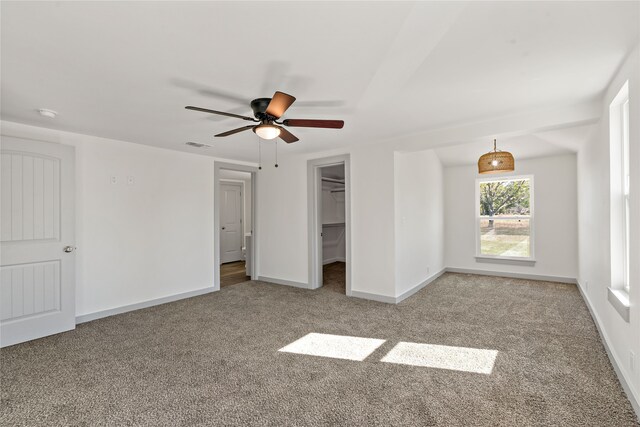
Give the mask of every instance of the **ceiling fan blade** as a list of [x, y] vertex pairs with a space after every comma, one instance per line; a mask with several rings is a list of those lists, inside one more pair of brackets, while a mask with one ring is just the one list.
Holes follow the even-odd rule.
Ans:
[[296, 99], [296, 98], [292, 96], [282, 92], [276, 91], [269, 104], [266, 109], [266, 113], [276, 118], [280, 118]]
[[284, 126], [299, 127], [305, 127], [324, 128], [341, 129], [344, 125], [344, 121], [340, 120], [325, 120], [303, 119], [287, 119], [283, 121]]
[[253, 118], [236, 114], [218, 111], [192, 106], [187, 106], [184, 108], [191, 110], [203, 112], [220, 115], [231, 117], [238, 118], [245, 120], [257, 122], [257, 120]]
[[284, 141], [287, 143], [292, 143], [298, 141], [299, 139], [294, 135], [284, 128], [283, 127], [279, 127], [280, 129], [280, 133], [279, 137]]
[[224, 132], [219, 134], [213, 135], [216, 137], [225, 137], [237, 133], [251, 129], [255, 126], [253, 125], [250, 125]]

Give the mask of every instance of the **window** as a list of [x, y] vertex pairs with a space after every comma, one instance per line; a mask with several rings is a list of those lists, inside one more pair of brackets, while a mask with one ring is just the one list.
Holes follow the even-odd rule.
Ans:
[[628, 294], [630, 287], [630, 203], [629, 199], [630, 191], [630, 178], [629, 139], [629, 100], [628, 97], [622, 106], [622, 143], [623, 147], [622, 152], [622, 177], [623, 199], [623, 246], [623, 256], [624, 268], [623, 287]]
[[629, 131], [630, 127], [628, 83], [625, 83], [610, 105], [610, 192], [611, 198], [610, 202], [611, 260], [611, 287], [615, 290], [625, 291], [628, 295], [630, 288], [630, 185]]
[[477, 179], [477, 258], [498, 258], [520, 260], [533, 260], [533, 176], [521, 176], [502, 179]]

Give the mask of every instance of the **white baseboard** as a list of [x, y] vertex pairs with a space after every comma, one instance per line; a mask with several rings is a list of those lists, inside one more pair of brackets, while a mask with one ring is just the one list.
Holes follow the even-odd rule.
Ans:
[[423, 288], [434, 281], [448, 270], [444, 268], [436, 273], [432, 275], [424, 281], [413, 287], [395, 298], [395, 302], [396, 304], [415, 294]]
[[323, 260], [323, 265], [324, 265], [336, 262], [346, 262], [346, 258], [342, 257], [336, 257], [325, 260]]
[[137, 303], [100, 311], [92, 313], [76, 316], [76, 324], [79, 324], [102, 318], [133, 311], [150, 307], [175, 301], [202, 295], [216, 291], [215, 287], [208, 287], [201, 289], [187, 292]]
[[274, 284], [284, 285], [289, 286], [306, 289], [311, 289], [308, 283], [298, 282], [282, 279], [268, 277], [262, 276], [258, 276], [257, 280]]
[[366, 292], [351, 290], [351, 297], [365, 299], [385, 303], [396, 304], [396, 298], [394, 297], [376, 294]]
[[587, 307], [596, 326], [608, 356], [616, 374], [638, 418], [640, 419], [640, 395], [633, 387], [632, 383], [626, 379], [624, 372], [620, 367], [621, 365], [616, 355], [612, 350], [609, 344], [609, 339], [605, 329], [603, 328], [599, 317], [593, 307], [588, 297], [584, 292], [581, 285], [578, 283], [578, 289]]
[[509, 272], [494, 271], [473, 269], [446, 267], [446, 272], [469, 274], [483, 275], [501, 277], [525, 279], [529, 280], [546, 281], [565, 283], [572, 284], [577, 284], [577, 280], [574, 278], [558, 276], [552, 276], [532, 274]]
[[398, 296], [394, 297], [376, 294], [360, 291], [353, 291], [352, 289], [351, 296], [353, 297], [391, 304], [396, 304], [415, 294], [423, 288], [434, 281], [447, 271], [444, 268], [417, 285]]

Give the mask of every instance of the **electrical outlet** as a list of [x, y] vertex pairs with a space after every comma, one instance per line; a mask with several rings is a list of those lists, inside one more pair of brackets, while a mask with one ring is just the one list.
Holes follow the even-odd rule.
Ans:
[[633, 372], [634, 372], [635, 368], [635, 356], [633, 351], [630, 351], [629, 356], [629, 361], [630, 371]]
[[117, 185], [118, 181], [117, 176], [111, 176], [110, 179], [110, 183], [115, 185], [116, 183]]
[[135, 177], [133, 176], [127, 176], [127, 185], [131, 185], [130, 186], [135, 184]]

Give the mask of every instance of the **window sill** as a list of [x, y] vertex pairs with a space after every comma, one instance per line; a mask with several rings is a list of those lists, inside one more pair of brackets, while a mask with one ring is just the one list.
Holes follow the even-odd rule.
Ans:
[[612, 289], [610, 286], [608, 289], [608, 300], [615, 309], [618, 312], [625, 322], [629, 323], [629, 317], [630, 305], [629, 296], [627, 292], [621, 289]]
[[536, 260], [529, 258], [503, 257], [487, 256], [478, 255], [475, 256], [476, 262], [485, 263], [491, 263], [504, 264], [524, 266], [535, 266]]

